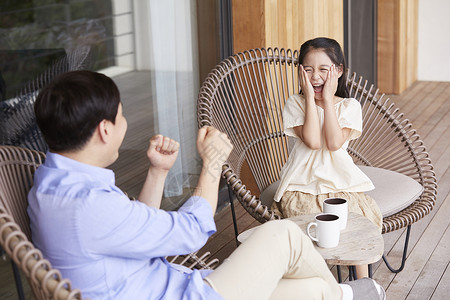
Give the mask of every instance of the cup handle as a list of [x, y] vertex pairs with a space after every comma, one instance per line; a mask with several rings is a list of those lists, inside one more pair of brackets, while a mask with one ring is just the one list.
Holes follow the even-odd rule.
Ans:
[[307, 229], [308, 230], [306, 230], [309, 237], [314, 241], [318, 242], [318, 239], [317, 238], [312, 236], [310, 233], [310, 229], [312, 226], [316, 226], [317, 229], [317, 223], [313, 222], [312, 222], [308, 224]]

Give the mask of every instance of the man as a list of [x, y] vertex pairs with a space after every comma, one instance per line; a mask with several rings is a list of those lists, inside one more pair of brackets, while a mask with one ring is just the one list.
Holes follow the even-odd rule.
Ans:
[[63, 275], [71, 280], [74, 286], [81, 289], [84, 296], [93, 299], [232, 299], [342, 299], [363, 288], [363, 293], [372, 292], [376, 296], [370, 299], [381, 299], [372, 280], [356, 282], [357, 288], [353, 289], [346, 285], [338, 285], [321, 257], [297, 225], [287, 220], [268, 222], [258, 230], [213, 272], [192, 271], [167, 262], [164, 257], [168, 255], [186, 254], [200, 249], [216, 230], [213, 217], [216, 209], [221, 166], [231, 152], [232, 146], [226, 135], [211, 127], [201, 128], [198, 133], [197, 146], [203, 164], [197, 187], [192, 195], [177, 212], [168, 212], [159, 209], [165, 179], [177, 156], [179, 148], [178, 143], [169, 138], [158, 135], [150, 139], [147, 154], [150, 166], [138, 201], [132, 201], [115, 185], [113, 171], [104, 168], [115, 162], [128, 125], [122, 113], [119, 91], [111, 79], [101, 74], [88, 71], [75, 71], [61, 75], [42, 90], [34, 104], [37, 122], [50, 149], [45, 162], [36, 172], [34, 185], [29, 194], [29, 209], [33, 242]]

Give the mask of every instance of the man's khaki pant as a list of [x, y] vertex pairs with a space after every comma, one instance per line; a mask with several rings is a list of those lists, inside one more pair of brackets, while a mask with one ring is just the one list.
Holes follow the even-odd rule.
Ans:
[[267, 222], [261, 226], [222, 263], [218, 268], [205, 278], [205, 281], [227, 300], [238, 299], [242, 300], [281, 299], [285, 300], [294, 299], [341, 299], [342, 295], [341, 289], [321, 256], [315, 249], [311, 241], [296, 224], [288, 220], [281, 220]]

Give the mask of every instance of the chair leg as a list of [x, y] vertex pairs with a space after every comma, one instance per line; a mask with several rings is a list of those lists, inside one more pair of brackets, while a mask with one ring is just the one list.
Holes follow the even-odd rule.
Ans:
[[15, 263], [11, 260], [12, 267], [17, 291], [19, 300], [25, 300], [25, 298], [21, 280], [20, 273], [20, 272]]
[[238, 231], [236, 215], [234, 206], [233, 197], [233, 193], [231, 188], [228, 184], [229, 201], [230, 201], [232, 215], [233, 223], [234, 228], [236, 245], [239, 246], [239, 242], [237, 238], [239, 233]]
[[390, 271], [394, 273], [398, 273], [402, 271], [405, 265], [407, 253], [408, 246], [409, 240], [410, 235], [411, 225], [408, 225], [406, 234], [404, 247], [403, 251], [401, 264], [399, 268], [397, 269], [392, 268], [390, 264], [388, 263], [387, 259], [384, 254], [382, 257], [386, 265]]
[[[15, 280], [17, 293], [18, 293], [18, 299], [20, 300], [24, 300], [25, 298], [23, 290], [22, 283], [20, 275], [20, 272], [13, 260], [11, 260], [12, 269], [13, 271], [13, 275]], [[5, 252], [0, 246], [0, 257], [2, 257], [2, 259], [6, 260]]]

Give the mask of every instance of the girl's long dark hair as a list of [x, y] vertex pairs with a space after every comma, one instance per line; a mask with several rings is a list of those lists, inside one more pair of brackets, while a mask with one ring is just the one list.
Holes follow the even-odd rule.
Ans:
[[317, 38], [313, 39], [307, 41], [301, 45], [299, 56], [298, 60], [299, 64], [303, 64], [303, 61], [307, 54], [312, 50], [317, 50], [319, 49], [324, 51], [335, 65], [343, 68], [343, 72], [342, 76], [338, 80], [338, 86], [335, 95], [344, 98], [348, 98], [349, 94], [348, 89], [346, 83], [347, 73], [347, 69], [344, 55], [340, 45], [336, 40], [328, 38], [322, 37]]

